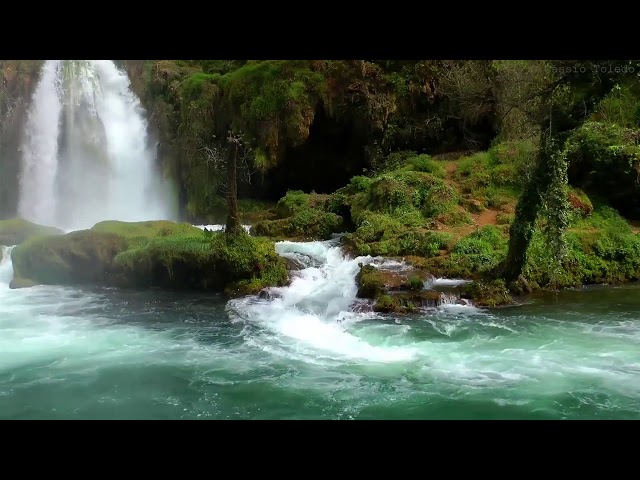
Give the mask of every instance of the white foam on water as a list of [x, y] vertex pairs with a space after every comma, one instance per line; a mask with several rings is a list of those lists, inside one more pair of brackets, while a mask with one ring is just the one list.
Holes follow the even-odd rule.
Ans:
[[252, 329], [246, 339], [260, 348], [272, 348], [273, 343], [279, 345], [279, 351], [294, 355], [299, 358], [301, 354], [310, 358], [325, 357], [376, 362], [406, 362], [416, 358], [417, 350], [410, 346], [385, 347], [374, 345], [348, 331], [354, 323], [377, 316], [371, 313], [355, 313], [351, 308], [356, 300], [357, 288], [355, 278], [360, 268], [359, 264], [366, 264], [372, 261], [371, 257], [346, 258], [335, 239], [322, 242], [278, 242], [275, 249], [282, 255], [295, 253], [307, 256], [319, 262], [321, 266], [310, 266], [299, 271], [288, 286], [269, 289], [274, 298], [269, 300], [253, 297], [237, 299], [230, 302], [231, 313], [263, 329], [257, 336]]
[[[196, 227], [203, 230], [206, 228], [207, 230], [217, 232], [226, 230], [225, 229], [225, 225], [221, 224], [210, 224], [206, 225], [202, 224], [200, 225], [193, 225]], [[248, 232], [250, 231], [251, 225], [242, 225], [243, 228]]]

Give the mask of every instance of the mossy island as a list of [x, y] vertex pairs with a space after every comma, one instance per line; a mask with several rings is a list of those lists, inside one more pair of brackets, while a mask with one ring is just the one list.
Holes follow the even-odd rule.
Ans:
[[274, 243], [264, 238], [254, 238], [245, 233], [227, 236], [222, 232], [208, 232], [188, 224], [165, 221], [133, 222], [108, 221], [99, 223], [90, 229], [71, 232], [65, 235], [33, 237], [13, 249], [14, 280], [11, 285], [16, 288], [41, 284], [58, 285], [93, 285], [135, 288], [157, 287], [173, 289], [205, 290], [233, 295], [257, 293], [265, 287], [285, 285], [288, 279], [285, 261], [275, 252]]

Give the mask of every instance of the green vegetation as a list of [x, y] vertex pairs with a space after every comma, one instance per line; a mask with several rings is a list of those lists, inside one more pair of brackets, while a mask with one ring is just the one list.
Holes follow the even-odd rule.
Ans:
[[64, 232], [56, 228], [36, 224], [23, 219], [18, 218], [9, 220], [0, 220], [0, 245], [8, 246], [17, 245], [33, 237], [41, 236], [60, 235]]
[[245, 233], [231, 236], [222, 233], [205, 232], [189, 225], [162, 221], [133, 223], [110, 221], [99, 223], [91, 229], [53, 237], [33, 237], [14, 250], [15, 286], [27, 284], [94, 284], [127, 287], [159, 287], [177, 289], [205, 289], [224, 292], [230, 295], [242, 293], [256, 293], [266, 286], [283, 285], [288, 279], [284, 259], [277, 255], [272, 242], [264, 238], [253, 238]]
[[477, 307], [489, 307], [491, 308], [509, 304], [513, 301], [513, 299], [503, 280], [499, 279], [488, 282], [479, 281], [473, 282], [465, 286], [462, 297], [467, 298], [472, 300]]
[[13, 287], [37, 284], [56, 284], [63, 285], [86, 284], [108, 284], [107, 280], [111, 272], [112, 260], [117, 253], [126, 249], [127, 243], [125, 239], [113, 233], [103, 233], [84, 230], [63, 235], [40, 237], [33, 237], [16, 247], [12, 253], [14, 276]]
[[[622, 70], [629, 62], [582, 61], [162, 60], [125, 62], [134, 87], [147, 106], [160, 139], [162, 170], [179, 184], [185, 216], [189, 222], [222, 223], [223, 216], [252, 225], [253, 238], [240, 233], [235, 241], [220, 234], [208, 236], [187, 226], [131, 227], [108, 223], [94, 227], [93, 234], [113, 234], [127, 243], [109, 266], [123, 278], [150, 278], [153, 285], [177, 282], [202, 288], [226, 288], [237, 283], [253, 292], [263, 283], [279, 283], [283, 272], [272, 262], [270, 241], [278, 239], [328, 239], [333, 233], [346, 232], [342, 243], [351, 254], [403, 257], [432, 274], [475, 279], [468, 293], [488, 305], [504, 304], [507, 294], [590, 283], [631, 281], [637, 277], [637, 229], [632, 222], [640, 219], [640, 91], [636, 76]], [[36, 71], [25, 62], [2, 64], [6, 86], [0, 99], [0, 113], [9, 111], [6, 92], [25, 92]], [[236, 262], [254, 273], [244, 278], [227, 265], [228, 282], [218, 284], [211, 267]], [[406, 292], [421, 293], [419, 277], [403, 280]], [[362, 270], [369, 289], [379, 295], [374, 272]], [[190, 272], [185, 265], [207, 265], [207, 271]], [[5, 185], [15, 184], [16, 171], [3, 179]], [[596, 72], [591, 64], [608, 69], [606, 76]], [[250, 248], [261, 254], [248, 255]]]
[[299, 240], [328, 239], [334, 233], [341, 232], [346, 227], [344, 218], [331, 210], [334, 206], [330, 201], [329, 195], [306, 194], [301, 191], [289, 191], [277, 204], [275, 208], [276, 219], [258, 221], [251, 227], [251, 233], [256, 235], [282, 239]]
[[358, 289], [357, 297], [374, 300], [374, 311], [386, 313], [412, 313], [423, 307], [437, 305], [440, 299], [439, 292], [424, 289], [424, 282], [429, 275], [418, 268], [408, 272], [401, 272], [382, 270], [370, 265], [363, 265], [356, 278]]
[[480, 200], [482, 207], [499, 209], [515, 198], [520, 193], [530, 167], [535, 160], [536, 148], [531, 141], [513, 141], [504, 143], [499, 143], [486, 152], [479, 152], [475, 154], [461, 159], [457, 162], [457, 166], [454, 176], [459, 185], [462, 194], [471, 195], [476, 199]]

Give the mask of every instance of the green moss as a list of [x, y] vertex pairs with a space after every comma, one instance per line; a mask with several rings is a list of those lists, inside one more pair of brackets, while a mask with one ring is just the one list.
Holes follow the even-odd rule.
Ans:
[[423, 154], [421, 155], [411, 156], [403, 160], [403, 164], [399, 165], [398, 171], [411, 171], [427, 173], [439, 178], [444, 178], [446, 174], [445, 170], [441, 162], [432, 159], [430, 155]]
[[396, 219], [390, 215], [367, 213], [355, 232], [349, 233], [343, 237], [343, 241], [354, 254], [361, 255], [386, 255], [390, 256], [419, 255], [429, 257], [437, 255], [443, 250], [447, 249], [453, 238], [451, 233], [432, 231], [426, 231], [420, 228], [420, 216], [415, 224], [410, 218], [403, 217]]
[[213, 248], [220, 248], [220, 258], [228, 273], [226, 293], [235, 295], [242, 294], [254, 294], [267, 287], [274, 286], [282, 286], [288, 282], [288, 273], [286, 267], [286, 261], [276, 253], [274, 243], [264, 238], [253, 238], [245, 234], [230, 238], [224, 238], [224, 245], [222, 241], [223, 234], [218, 236]]
[[379, 297], [375, 303], [374, 310], [380, 312], [384, 313], [397, 312], [401, 310], [401, 306], [396, 298], [390, 295], [386, 294]]
[[474, 305], [480, 307], [488, 307], [492, 308], [498, 306], [507, 305], [513, 302], [513, 299], [503, 280], [498, 279], [490, 282], [475, 281], [464, 286], [462, 297], [471, 299]]
[[423, 280], [420, 276], [416, 275], [413, 275], [409, 277], [409, 286], [411, 290], [416, 290], [418, 291], [423, 289], [424, 288], [424, 284]]
[[8, 246], [17, 245], [31, 238], [41, 236], [62, 235], [63, 231], [56, 228], [36, 224], [23, 219], [17, 218], [18, 219], [4, 220], [0, 220], [0, 245]]
[[594, 122], [586, 122], [573, 132], [566, 142], [563, 153], [568, 163], [568, 174], [571, 184], [582, 189], [592, 195], [600, 195], [612, 206], [624, 213], [637, 218], [640, 211], [640, 184], [638, 180], [640, 173], [640, 128], [626, 128], [614, 123]]
[[202, 230], [187, 223], [179, 223], [168, 221], [122, 222], [124, 221], [104, 221], [94, 225], [90, 230], [101, 233], [113, 233], [127, 240], [128, 245], [133, 246], [144, 244], [153, 238], [160, 237], [171, 237], [176, 238], [191, 237], [200, 238], [204, 235]]
[[363, 298], [375, 299], [390, 292], [414, 291], [422, 291], [424, 286], [423, 283], [427, 276], [426, 271], [417, 268], [407, 272], [402, 272], [383, 270], [370, 265], [363, 265], [356, 277], [356, 283], [358, 287], [357, 297]]
[[637, 142], [640, 133], [635, 129], [625, 128], [618, 125], [599, 122], [586, 122], [580, 128], [576, 129], [568, 140], [565, 149], [570, 161], [575, 162], [586, 159], [596, 162], [603, 168], [608, 168], [612, 167], [626, 169], [628, 173], [635, 167], [640, 159], [640, 146]]
[[149, 286], [154, 285], [178, 288], [209, 289], [234, 294], [254, 293], [267, 286], [283, 285], [287, 281], [286, 261], [276, 254], [273, 242], [263, 238], [254, 238], [244, 233], [230, 237], [219, 231], [210, 235], [190, 236], [174, 236], [153, 238], [143, 246], [137, 246], [118, 254], [114, 259], [114, 264], [137, 286]]
[[591, 284], [617, 284], [636, 280], [640, 278], [640, 237], [620, 214], [606, 205], [598, 204], [591, 215], [575, 219], [566, 235], [567, 245], [567, 253], [565, 258], [559, 261], [548, 256], [548, 249], [539, 230], [535, 232], [528, 253], [528, 260], [523, 272], [524, 276], [534, 288], [548, 288], [552, 289], [572, 287]]
[[449, 257], [444, 260], [442, 266], [449, 277], [468, 278], [473, 278], [488, 272], [499, 264], [506, 254], [508, 240], [508, 236], [494, 225], [487, 225], [458, 240], [454, 246]]
[[621, 216], [620, 213], [602, 201], [596, 201], [592, 213], [587, 216], [575, 218], [571, 225], [571, 229], [582, 230], [593, 230], [595, 229], [615, 233], [615, 232], [627, 234], [632, 232], [632, 228], [628, 221]]
[[470, 216], [458, 207], [459, 198], [455, 189], [431, 174], [406, 170], [399, 170], [368, 179], [360, 178], [352, 180], [348, 190], [352, 195], [350, 203], [351, 209], [351, 219], [356, 229], [354, 233], [344, 237], [345, 244], [354, 252], [361, 255], [416, 255], [435, 256], [449, 241], [448, 235], [428, 230], [440, 224], [460, 225], [470, 222]]
[[124, 251], [127, 247], [127, 241], [117, 234], [84, 230], [63, 235], [32, 237], [15, 248], [12, 253], [12, 257], [15, 277], [20, 280], [19, 284], [57, 284], [64, 285], [87, 284], [108, 284], [112, 269], [112, 259], [119, 252]]
[[263, 220], [254, 224], [251, 229], [251, 234], [275, 238], [285, 238], [303, 240], [329, 239], [333, 233], [339, 233], [345, 229], [345, 218], [329, 210], [337, 208], [335, 202], [330, 202], [330, 195], [305, 194], [301, 191], [289, 191], [283, 198], [278, 201], [275, 211], [278, 218], [274, 220]]
[[389, 155], [373, 161], [373, 171], [379, 174], [396, 170], [405, 166], [410, 158], [417, 158], [417, 153], [413, 151], [400, 150], [402, 151], [392, 151]]
[[316, 103], [323, 97], [324, 78], [321, 73], [311, 70], [311, 61], [269, 60], [267, 61], [250, 61], [240, 68], [221, 77], [221, 85], [225, 92], [224, 101], [229, 102], [231, 108], [237, 115], [232, 118], [232, 126], [251, 135], [256, 135], [265, 155], [274, 160], [278, 157], [282, 146], [279, 141], [280, 136], [288, 139], [293, 147], [308, 138], [310, 125], [314, 118]]
[[495, 144], [489, 151], [477, 153], [459, 160], [454, 177], [460, 185], [462, 193], [470, 194], [479, 199], [483, 200], [485, 206], [489, 208], [498, 208], [515, 199], [521, 189], [528, 170], [535, 160], [537, 150], [535, 144], [530, 141], [512, 141]]
[[419, 292], [405, 292], [381, 295], [374, 304], [374, 311], [382, 313], [393, 313], [408, 314], [417, 312], [421, 307], [433, 307], [439, 305], [440, 299], [440, 293], [436, 291], [423, 291]]
[[[452, 235], [428, 230], [439, 225], [459, 225], [471, 222], [469, 214], [458, 209], [459, 198], [455, 189], [448, 185], [441, 179], [429, 173], [419, 172], [411, 170], [397, 170], [371, 178], [354, 177], [347, 191], [352, 194], [350, 203], [351, 208], [351, 219], [356, 229], [353, 233], [346, 235], [343, 240], [346, 246], [355, 253], [361, 255], [415, 255], [434, 256], [447, 247]], [[425, 156], [424, 161], [435, 162]]]
[[274, 243], [264, 238], [253, 238], [245, 233], [231, 237], [220, 232], [208, 233], [189, 225], [169, 222], [102, 222], [91, 229], [54, 237], [35, 237], [14, 249], [14, 266], [17, 278], [45, 284], [96, 284], [126, 287], [144, 287], [155, 286], [173, 289], [205, 289], [233, 294], [255, 293], [266, 286], [284, 285], [288, 277], [285, 260], [276, 253]]
[[358, 286], [358, 291], [357, 296], [360, 298], [367, 298], [374, 299], [381, 295], [385, 290], [385, 280], [382, 272], [378, 269], [370, 265], [364, 265], [356, 277], [356, 282]]
[[460, 207], [437, 216], [436, 220], [441, 224], [448, 227], [457, 227], [472, 224], [472, 218], [470, 214], [462, 208]]
[[419, 210], [426, 218], [432, 218], [440, 214], [450, 211], [459, 201], [459, 197], [455, 189], [445, 183], [442, 179], [428, 173], [400, 171], [389, 174], [384, 174], [374, 179], [368, 193], [368, 202], [370, 210], [388, 214], [399, 215], [412, 208]]

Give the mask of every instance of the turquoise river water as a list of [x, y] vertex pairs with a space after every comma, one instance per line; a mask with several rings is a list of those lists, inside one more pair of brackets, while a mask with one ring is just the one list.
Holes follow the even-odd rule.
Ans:
[[[355, 281], [359, 262], [372, 259], [345, 259], [335, 242], [278, 243], [278, 251], [305, 264], [290, 286], [275, 291], [272, 299], [249, 297], [227, 302], [218, 295], [66, 288], [42, 286], [14, 291], [7, 288], [12, 276], [10, 249], [5, 249], [0, 269], [0, 419], [640, 419], [640, 306], [638, 285], [599, 287], [533, 299], [522, 305], [488, 311], [450, 301], [397, 323], [395, 317], [367, 313], [357, 307]], [[439, 280], [424, 287], [446, 289], [447, 280]], [[379, 268], [401, 268], [401, 265], [378, 263]]]

